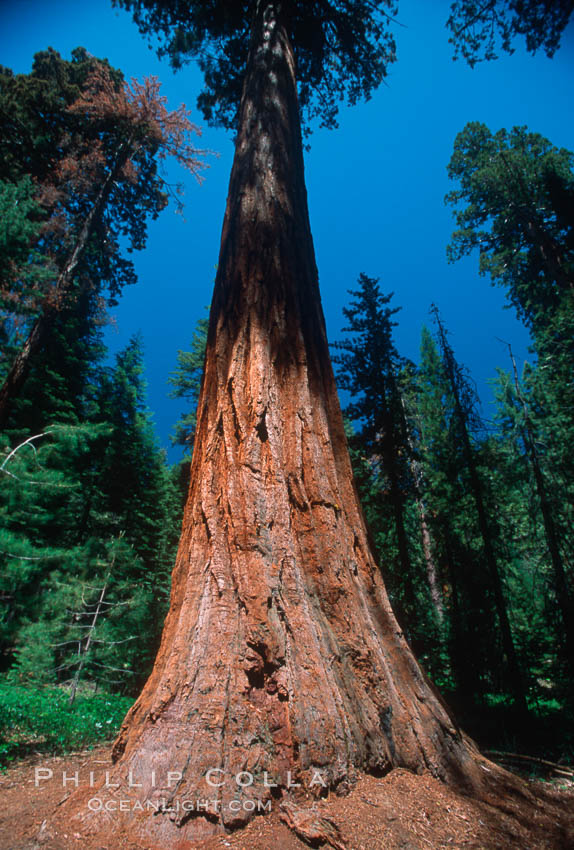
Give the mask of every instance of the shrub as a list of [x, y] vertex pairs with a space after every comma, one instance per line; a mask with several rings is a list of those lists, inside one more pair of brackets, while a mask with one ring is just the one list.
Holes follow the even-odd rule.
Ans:
[[116, 735], [123, 719], [133, 700], [129, 698], [105, 693], [78, 696], [72, 706], [68, 705], [69, 696], [65, 690], [57, 687], [27, 687], [4, 680], [0, 684], [0, 765], [5, 766], [9, 761], [32, 750], [56, 754], [63, 754], [81, 748], [87, 748], [111, 739]]

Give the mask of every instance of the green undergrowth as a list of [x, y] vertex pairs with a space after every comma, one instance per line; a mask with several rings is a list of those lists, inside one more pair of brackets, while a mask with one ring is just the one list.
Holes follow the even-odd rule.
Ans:
[[112, 739], [117, 733], [124, 717], [133, 702], [132, 698], [104, 693], [82, 693], [77, 696], [73, 705], [69, 706], [69, 692], [59, 687], [28, 687], [5, 680], [0, 680], [0, 768], [5, 768], [10, 762], [31, 752], [63, 754], [82, 748], [88, 748]]
[[[570, 768], [574, 768], [574, 713], [565, 703], [553, 698], [529, 700], [528, 715], [524, 717], [516, 713], [508, 696], [487, 694], [482, 703], [464, 708], [457, 704], [456, 695], [447, 693], [445, 697], [461, 726], [477, 743], [482, 751], [500, 751], [547, 760]], [[534, 762], [531, 768], [534, 776], [540, 773]], [[517, 770], [519, 765], [514, 765], [512, 769]], [[528, 769], [525, 764], [522, 772]]]

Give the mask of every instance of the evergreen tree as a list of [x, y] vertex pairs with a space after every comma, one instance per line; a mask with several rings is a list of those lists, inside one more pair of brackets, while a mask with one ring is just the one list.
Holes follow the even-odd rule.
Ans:
[[[76, 674], [80, 660], [82, 677], [137, 691], [147, 676], [157, 647], [167, 604], [169, 580], [179, 529], [181, 507], [163, 454], [157, 446], [145, 404], [141, 343], [135, 339], [117, 357], [115, 368], [105, 368], [101, 362], [105, 353], [101, 345], [88, 371], [82, 357], [81, 339], [73, 336], [78, 314], [74, 309], [62, 340], [62, 372], [32, 374], [20, 401], [22, 420], [29, 426], [37, 415], [39, 399], [52, 406], [55, 423], [38, 439], [22, 445], [11, 458], [4, 472], [7, 480], [3, 495], [0, 538], [4, 555], [3, 588], [7, 603], [2, 635], [6, 664], [16, 662], [15, 670], [21, 677], [65, 681]], [[78, 637], [105, 586], [105, 601], [85, 659], [78, 649]], [[66, 362], [78, 371], [74, 380], [65, 377]], [[58, 343], [58, 336], [51, 336], [50, 345]], [[59, 400], [51, 392], [63, 391]]]
[[[132, 263], [120, 255], [120, 237], [127, 237], [131, 249], [145, 245], [147, 219], [160, 213], [167, 201], [157, 163], [169, 153], [194, 170], [200, 165], [188, 137], [193, 128], [184, 109], [169, 113], [155, 80], [125, 87], [120, 73], [78, 48], [68, 63], [52, 50], [36, 55], [31, 75], [15, 75], [7, 69], [0, 70], [1, 175], [0, 203], [5, 214], [0, 238], [1, 274], [2, 366], [5, 392], [3, 489], [0, 504], [0, 557], [3, 562], [1, 585], [4, 609], [0, 634], [3, 664], [20, 677], [61, 682], [79, 677], [137, 690], [145, 680], [156, 650], [167, 601], [170, 571], [179, 529], [180, 508], [172, 474], [156, 444], [141, 381], [141, 346], [133, 342], [112, 369], [105, 368], [101, 329], [104, 317], [104, 294], [113, 303], [124, 285], [135, 281]], [[105, 595], [90, 641], [76, 639], [104, 587]]]
[[168, 379], [171, 388], [170, 397], [183, 399], [186, 403], [187, 410], [176, 424], [171, 440], [173, 445], [178, 445], [184, 447], [186, 460], [190, 462], [195, 434], [197, 405], [201, 386], [207, 338], [208, 319], [202, 318], [197, 321], [191, 342], [190, 351], [178, 351], [176, 369]]
[[77, 293], [74, 303], [62, 308], [54, 319], [51, 333], [41, 353], [32, 358], [29, 369], [27, 384], [15, 401], [7, 420], [5, 432], [10, 435], [13, 442], [40, 431], [53, 423], [73, 425], [93, 421], [97, 418], [97, 402], [95, 397], [101, 377], [102, 363], [106, 353], [102, 333], [104, 321], [99, 300], [91, 290]]
[[[369, 96], [386, 77], [389, 65], [395, 61], [395, 44], [389, 26], [396, 11], [394, 0], [352, 0], [332, 0], [319, 6], [298, 1], [283, 4], [281, 11], [297, 68], [297, 93], [300, 115], [306, 123], [318, 118], [321, 126], [335, 127], [339, 101], [345, 100], [352, 105]], [[197, 104], [208, 122], [229, 128], [237, 127], [239, 106], [248, 62], [257, 3], [252, 0], [230, 3], [225, 0], [210, 0], [206, 3], [146, 0], [114, 0], [119, 6], [133, 10], [135, 20], [143, 34], [151, 39], [160, 38], [159, 56], [166, 56], [176, 69], [192, 59], [197, 62], [204, 76], [204, 87]]]
[[397, 324], [391, 318], [400, 309], [388, 307], [393, 295], [382, 294], [377, 280], [361, 273], [358, 280], [358, 289], [350, 291], [350, 306], [342, 309], [348, 323], [342, 330], [349, 336], [343, 341], [334, 343], [333, 347], [339, 352], [332, 360], [338, 367], [337, 378], [340, 389], [350, 392], [352, 401], [344, 408], [344, 414], [355, 425], [352, 441], [368, 464], [370, 484], [378, 493], [377, 530], [381, 537], [378, 548], [380, 559], [385, 558], [388, 587], [393, 606], [411, 637], [417, 632], [416, 624], [422, 625], [415, 590], [415, 579], [407, 528], [407, 504], [412, 488], [409, 443], [399, 380], [405, 362], [399, 355], [392, 338], [393, 328]]
[[451, 42], [455, 45], [455, 59], [459, 54], [473, 67], [477, 61], [496, 59], [496, 50], [501, 49], [511, 54], [514, 50], [512, 44], [517, 36], [524, 36], [528, 52], [534, 53], [541, 49], [551, 58], [559, 47], [561, 36], [569, 21], [574, 7], [572, 0], [554, 0], [548, 3], [537, 0], [486, 0], [453, 0], [447, 26], [452, 32]]
[[454, 398], [437, 345], [427, 328], [422, 327], [420, 363], [417, 375], [416, 415], [419, 452], [424, 482], [424, 494], [441, 584], [443, 588], [446, 617], [446, 640], [451, 667], [461, 704], [468, 709], [485, 695], [488, 672], [493, 666], [496, 629], [487, 588], [484, 581], [484, 571], [476, 568], [479, 555], [476, 544], [476, 523], [471, 522], [474, 512], [469, 499], [467, 478], [456, 421]]
[[[126, 784], [133, 765], [181, 768], [181, 779], [170, 800], [203, 793], [207, 765], [230, 775], [250, 764], [273, 778], [280, 790], [284, 768], [303, 780], [319, 762], [330, 786], [343, 785], [355, 767], [383, 771], [393, 764], [430, 770], [457, 783], [470, 775], [476, 789], [486, 777], [421, 674], [391, 613], [372, 555], [353, 487], [345, 437], [328, 355], [304, 186], [299, 107], [315, 109], [327, 123], [333, 123], [338, 96], [366, 97], [381, 81], [393, 56], [386, 25], [392, 5], [382, 2], [253, 0], [249, 2], [125, 0], [145, 34], [162, 36], [162, 48], [176, 66], [190, 56], [199, 59], [208, 86], [201, 99], [207, 113], [237, 126], [236, 149], [210, 318], [191, 479], [169, 613], [155, 670], [125, 723], [114, 749], [116, 779]], [[165, 844], [195, 841], [214, 825], [195, 812], [194, 817], [154, 818], [154, 837]], [[250, 814], [231, 812], [228, 804], [253, 800], [251, 788], [219, 791], [218, 827], [237, 828]], [[125, 827], [131, 839], [143, 841], [148, 823], [138, 815]], [[59, 811], [67, 829], [77, 813], [78, 800], [71, 800]], [[195, 741], [193, 761], [186, 742]], [[151, 793], [151, 779], [141, 793]]]
[[555, 400], [571, 412], [574, 402], [571, 379], [574, 363], [574, 215], [574, 155], [568, 150], [555, 148], [546, 138], [520, 127], [493, 133], [483, 124], [471, 122], [458, 134], [448, 169], [450, 178], [459, 182], [459, 187], [445, 197], [450, 204], [463, 206], [455, 211], [457, 226], [448, 249], [449, 260], [453, 261], [478, 249], [480, 273], [490, 275], [492, 282], [503, 285], [519, 316], [532, 331], [536, 351], [541, 362], [549, 366], [560, 389]]
[[34, 185], [27, 174], [14, 183], [0, 181], [0, 381], [4, 378], [26, 330], [26, 323], [37, 307], [37, 293], [48, 280], [53, 269], [33, 246], [40, 234], [42, 209], [34, 197]]
[[433, 307], [433, 313], [437, 326], [443, 367], [454, 405], [454, 422], [468, 476], [470, 494], [474, 503], [489, 582], [491, 587], [500, 628], [502, 644], [504, 650], [510, 689], [517, 708], [524, 714], [527, 708], [524, 686], [517, 656], [508, 613], [508, 608], [500, 566], [495, 549], [494, 515], [488, 510], [484, 483], [479, 471], [477, 459], [471, 440], [471, 429], [473, 421], [477, 422], [476, 399], [471, 388], [455, 358], [437, 309]]
[[448, 173], [460, 186], [446, 197], [449, 202], [463, 206], [454, 213], [460, 229], [454, 232], [448, 255], [452, 260], [479, 248], [481, 271], [506, 287], [511, 302], [531, 332], [538, 361], [522, 391], [516, 379], [512, 393], [507, 380], [503, 391], [506, 440], [513, 431], [518, 459], [529, 462], [530, 498], [535, 498], [541, 512], [541, 529], [552, 564], [554, 591], [560, 612], [560, 624], [569, 647], [568, 656], [574, 651], [570, 623], [572, 619], [571, 521], [566, 506], [571, 501], [574, 469], [570, 447], [574, 438], [573, 396], [574, 342], [573, 310], [574, 274], [574, 162], [572, 152], [554, 147], [547, 139], [522, 127], [493, 134], [483, 124], [471, 123], [457, 137]]
[[[100, 402], [103, 420], [112, 426], [112, 436], [107, 445], [101, 476], [105, 485], [106, 507], [115, 517], [117, 535], [122, 532], [126, 541], [133, 545], [150, 573], [155, 569], [158, 578], [162, 575], [160, 570], [171, 569], [171, 564], [158, 564], [158, 546], [166, 520], [162, 502], [162, 494], [166, 487], [164, 454], [157, 445], [150, 414], [145, 401], [145, 384], [143, 378], [143, 351], [141, 337], [134, 337], [123, 350], [117, 354], [115, 365], [102, 382]], [[165, 594], [165, 589], [159, 585], [158, 591]]]
[[[197, 176], [200, 163], [197, 150], [188, 139], [197, 129], [190, 123], [185, 108], [169, 113], [159, 92], [159, 81], [151, 79], [125, 86], [120, 73], [78, 48], [67, 63], [54, 51], [36, 55], [32, 74], [15, 76], [9, 72], [0, 73], [0, 129], [10, 131], [15, 123], [15, 137], [5, 142], [5, 175], [9, 178], [33, 177], [36, 184], [35, 196], [42, 209], [39, 249], [55, 269], [51, 282], [36, 292], [36, 310], [0, 389], [0, 420], [5, 424], [9, 409], [26, 379], [33, 356], [43, 348], [59, 311], [88, 287], [101, 294], [106, 291], [112, 304], [126, 284], [136, 282], [132, 263], [121, 255], [120, 240], [127, 237], [130, 250], [144, 247], [148, 217], [156, 218], [167, 202], [163, 181], [158, 172], [158, 161], [170, 154]], [[24, 261], [17, 277], [31, 277]], [[13, 100], [19, 100], [16, 116], [8, 111]], [[16, 306], [22, 285], [10, 293]]]
[[[535, 502], [534, 514], [538, 519], [530, 524], [539, 540], [538, 545], [547, 555], [542, 561], [550, 562], [552, 575], [547, 575], [547, 586], [542, 596], [547, 600], [548, 610], [551, 609], [562, 657], [570, 667], [569, 678], [574, 681], [571, 668], [574, 657], [574, 642], [572, 630], [573, 615], [571, 582], [572, 574], [570, 525], [564, 514], [570, 499], [568, 488], [552, 473], [552, 435], [549, 431], [547, 417], [539, 418], [531, 402], [540, 386], [540, 378], [536, 370], [526, 369], [524, 381], [520, 382], [515, 360], [510, 348], [513, 377], [499, 369], [497, 384], [498, 416], [502, 433], [514, 460], [522, 466], [525, 491], [523, 497], [526, 504]], [[558, 623], [554, 614], [556, 603], [560, 614]]]
[[[46, 664], [40, 668], [31, 670], [32, 675], [42, 677], [50, 667], [53, 672], [51, 642], [48, 638], [32, 642], [24, 638], [23, 626], [35, 624], [41, 619], [45, 604], [47, 588], [64, 575], [79, 575], [85, 568], [87, 556], [77, 535], [77, 509], [83, 498], [81, 478], [77, 471], [83, 457], [105, 430], [89, 425], [54, 426], [27, 438], [14, 448], [4, 443], [4, 453], [0, 510], [1, 572], [2, 588], [5, 604], [1, 634], [3, 667], [10, 666], [19, 647], [24, 645], [29, 656], [39, 651]], [[50, 617], [56, 616], [55, 608]]]

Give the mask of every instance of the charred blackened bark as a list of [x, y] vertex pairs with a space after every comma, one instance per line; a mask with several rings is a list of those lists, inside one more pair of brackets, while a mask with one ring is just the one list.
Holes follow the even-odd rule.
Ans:
[[[419, 669], [396, 622], [370, 549], [353, 481], [342, 420], [328, 350], [308, 216], [293, 56], [278, 2], [258, 2], [242, 105], [212, 308], [188, 500], [173, 581], [171, 603], [154, 671], [126, 719], [114, 749], [115, 781], [126, 787], [130, 770], [142, 785], [139, 796], [171, 802], [173, 813], [134, 817], [129, 833], [173, 847], [216, 829], [238, 827], [269, 797], [285, 793], [290, 780], [317, 791], [325, 786], [345, 788], [357, 769], [382, 773], [396, 764], [456, 781], [474, 776], [474, 757]], [[178, 800], [217, 800], [207, 811], [177, 811]], [[168, 772], [179, 777], [169, 788]]]

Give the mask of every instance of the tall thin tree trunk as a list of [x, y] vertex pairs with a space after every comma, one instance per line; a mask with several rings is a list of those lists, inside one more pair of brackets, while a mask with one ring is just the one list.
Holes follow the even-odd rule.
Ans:
[[91, 207], [86, 216], [71, 250], [58, 277], [56, 284], [45, 300], [21, 348], [17, 354], [0, 389], [0, 428], [5, 426], [14, 401], [21, 391], [27, 378], [33, 358], [42, 349], [58, 315], [63, 301], [68, 296], [72, 286], [75, 272], [99, 217], [105, 208], [114, 181], [129, 157], [130, 147], [128, 143], [124, 143], [119, 150], [115, 163], [102, 183]]
[[[418, 667], [390, 609], [379, 570], [371, 554], [354, 484], [325, 332], [307, 206], [293, 56], [278, 1], [260, 0], [255, 17], [212, 307], [187, 506], [172, 587], [171, 604], [154, 670], [125, 722], [114, 747], [114, 781], [126, 788], [130, 769], [144, 798], [171, 802], [172, 814], [133, 818], [128, 835], [169, 846], [245, 822], [261, 802], [286, 791], [290, 780], [310, 786], [317, 770], [327, 786], [346, 788], [357, 769], [382, 772], [397, 764], [458, 782], [478, 777], [473, 754]], [[177, 811], [178, 800], [215, 800], [208, 810]], [[169, 785], [168, 771], [180, 777]]]
[[459, 580], [463, 567], [460, 554], [453, 542], [457, 540], [447, 521], [442, 524], [441, 534], [443, 541], [447, 575], [450, 581], [451, 591], [451, 601], [449, 607], [449, 628], [448, 633], [449, 655], [456, 684], [458, 703], [468, 717], [476, 710], [476, 700], [484, 698], [484, 686], [480, 676], [481, 662], [476, 641], [474, 639], [473, 630], [464, 615], [464, 596]]
[[423, 553], [430, 596], [438, 623], [441, 625], [443, 621], [444, 613], [442, 594], [439, 585], [436, 563], [432, 551], [432, 540], [425, 506], [420, 491], [415, 490], [415, 499], [419, 520]]
[[564, 632], [566, 655], [569, 666], [574, 668], [574, 605], [560, 548], [557, 531], [537, 449], [532, 420], [527, 402], [521, 390], [516, 363], [510, 344], [509, 352], [513, 368], [515, 388], [517, 398], [522, 407], [524, 416], [524, 426], [521, 430], [521, 434], [526, 453], [531, 465], [540, 506], [547, 545], [554, 571], [556, 596], [560, 610]]
[[390, 488], [390, 498], [393, 510], [394, 523], [398, 550], [398, 562], [399, 574], [394, 577], [396, 586], [402, 589], [406, 611], [402, 604], [400, 614], [397, 610], [398, 621], [406, 627], [409, 621], [416, 616], [417, 608], [409, 546], [405, 523], [404, 495], [400, 484], [396, 461], [397, 449], [392, 433], [393, 426], [392, 419], [389, 413], [386, 429], [390, 445], [384, 455], [384, 471], [388, 477]]
[[77, 668], [73, 678], [68, 705], [72, 706], [75, 700], [77, 689], [82, 671], [85, 665], [91, 646], [95, 629], [98, 621], [107, 588], [107, 577], [100, 593], [95, 611], [89, 629], [85, 645]]
[[419, 519], [419, 525], [429, 592], [439, 628], [442, 624], [444, 616], [443, 599], [439, 585], [437, 568], [432, 549], [432, 541], [429, 524], [423, 497], [423, 472], [420, 462], [416, 460], [411, 428], [410, 427], [404, 397], [401, 393], [400, 398], [404, 430], [410, 458], [409, 462], [412, 479], [415, 502]]
[[510, 625], [501, 577], [492, 542], [492, 537], [483, 496], [483, 489], [471, 444], [465, 415], [456, 379], [452, 351], [447, 341], [443, 326], [437, 311], [435, 312], [446, 370], [451, 387], [467, 465], [473, 497], [476, 508], [480, 533], [493, 591], [495, 604], [500, 626], [503, 647], [506, 657], [510, 688], [517, 708], [523, 714], [528, 713], [523, 681]]

